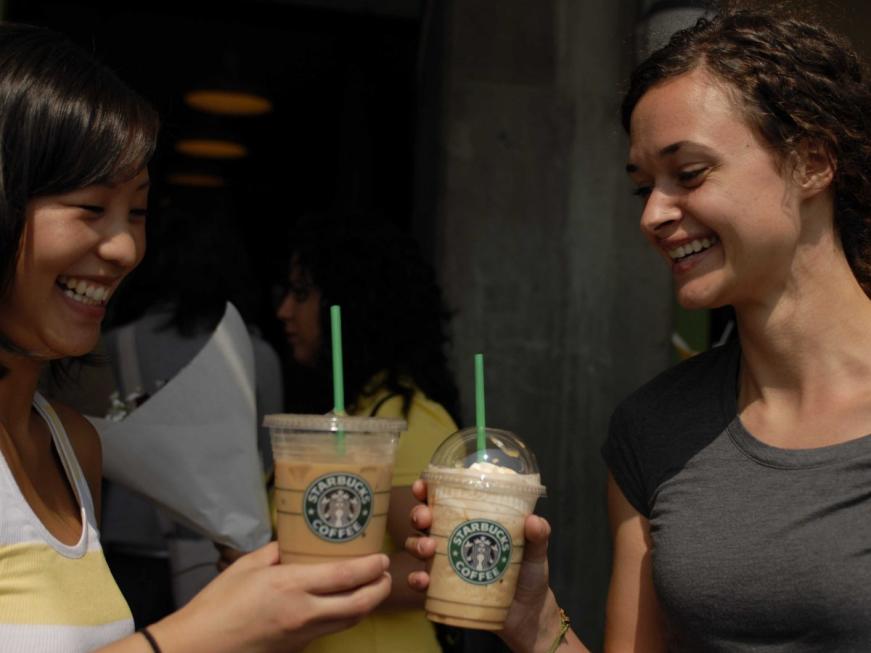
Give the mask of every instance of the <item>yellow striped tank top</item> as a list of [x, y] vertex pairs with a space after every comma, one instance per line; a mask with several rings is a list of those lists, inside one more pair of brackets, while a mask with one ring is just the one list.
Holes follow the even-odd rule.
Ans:
[[58, 416], [46, 400], [37, 394], [34, 398], [34, 408], [49, 426], [55, 447], [80, 506], [82, 529], [79, 541], [71, 546], [59, 541], [45, 528], [23, 496], [4, 457], [0, 454], [0, 650], [4, 653], [85, 653], [133, 633], [133, 623], [131, 613], [106, 564], [100, 544], [92, 498], [86, 481]]

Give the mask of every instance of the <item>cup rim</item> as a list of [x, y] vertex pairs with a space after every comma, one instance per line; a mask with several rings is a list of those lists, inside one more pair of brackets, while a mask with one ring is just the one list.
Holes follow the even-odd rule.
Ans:
[[[465, 468], [450, 468], [431, 465], [421, 474], [421, 478], [434, 485], [442, 484], [454, 487], [494, 493], [508, 492], [526, 496], [546, 497], [546, 486], [540, 483], [540, 475], [537, 473], [529, 475], [518, 475], [514, 477], [500, 474], [477, 473], [469, 474], [469, 470]], [[522, 479], [518, 476], [539, 476], [539, 482], [534, 484]]]
[[264, 415], [263, 426], [270, 428], [273, 432], [290, 431], [302, 431], [332, 433], [343, 431], [347, 433], [401, 433], [407, 429], [407, 422], [399, 418], [337, 415], [331, 413], [323, 414], [293, 414], [280, 413]]

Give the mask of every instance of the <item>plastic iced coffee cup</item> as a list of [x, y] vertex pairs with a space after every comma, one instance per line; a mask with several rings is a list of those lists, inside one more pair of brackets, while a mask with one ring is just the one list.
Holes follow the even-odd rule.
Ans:
[[539, 497], [545, 494], [534, 455], [516, 435], [507, 431], [487, 428], [484, 449], [478, 452], [476, 428], [456, 432], [440, 446], [422, 476], [428, 483], [428, 501], [434, 515], [430, 535], [436, 542], [425, 606], [427, 617], [432, 621], [459, 627], [486, 630], [501, 630], [513, 599], [525, 544], [524, 521], [532, 512]]
[[[275, 414], [265, 416], [264, 425], [270, 428], [274, 459], [278, 538], [282, 563], [315, 563], [355, 557], [381, 551], [387, 521], [395, 450], [400, 432], [406, 429], [406, 422], [399, 419], [322, 415]], [[341, 444], [337, 435], [344, 432]]]

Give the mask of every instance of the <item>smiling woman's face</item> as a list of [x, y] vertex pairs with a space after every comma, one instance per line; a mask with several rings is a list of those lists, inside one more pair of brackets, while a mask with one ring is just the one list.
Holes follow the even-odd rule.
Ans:
[[679, 303], [688, 308], [707, 308], [762, 300], [788, 285], [800, 234], [799, 193], [769, 149], [747, 122], [730, 94], [702, 68], [655, 85], [639, 101], [631, 116], [628, 172], [645, 202], [640, 225], [645, 235], [662, 255], [672, 270]]
[[62, 194], [34, 198], [26, 205], [26, 222], [12, 286], [0, 302], [0, 332], [19, 348], [45, 359], [82, 355], [92, 351], [98, 340], [106, 303], [121, 281], [142, 259], [145, 249], [145, 218], [148, 196], [148, 172], [144, 170], [132, 179], [117, 184], [92, 186]]
[[277, 316], [284, 324], [286, 337], [292, 349], [294, 359], [298, 364], [308, 367], [315, 367], [322, 345], [321, 310], [321, 294], [301, 268], [298, 262], [295, 258], [292, 262], [288, 290], [277, 311]]

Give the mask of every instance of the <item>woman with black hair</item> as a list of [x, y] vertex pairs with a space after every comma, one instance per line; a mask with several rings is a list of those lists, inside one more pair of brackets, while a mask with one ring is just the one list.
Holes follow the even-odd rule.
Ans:
[[158, 117], [144, 101], [86, 53], [49, 30], [0, 23], [0, 647], [10, 651], [82, 653], [97, 650], [133, 653], [151, 651], [294, 651], [318, 636], [350, 625], [388, 595], [391, 582], [384, 573], [390, 561], [379, 555], [316, 567], [278, 565], [278, 548], [272, 544], [240, 559], [181, 610], [134, 635], [130, 612], [106, 565], [99, 540], [101, 455], [99, 438], [91, 424], [73, 410], [43, 398], [36, 390], [44, 364], [89, 353], [98, 341], [106, 302], [143, 256], [149, 184], [147, 165], [155, 147]]
[[[408, 430], [400, 436], [393, 478], [385, 550], [392, 558], [392, 569], [402, 576], [422, 567], [421, 563], [399, 549], [410, 532], [406, 517], [414, 501], [410, 488], [444, 438], [456, 430], [457, 390], [448, 368], [446, 354], [448, 317], [432, 268], [426, 264], [414, 240], [387, 223], [351, 216], [341, 219], [305, 218], [292, 235], [289, 281], [277, 314], [283, 323], [295, 362], [314, 371], [324, 404], [310, 406], [313, 413], [329, 409], [331, 364], [329, 307], [334, 304], [341, 305], [346, 392], [349, 414], [403, 418], [408, 422]], [[433, 628], [422, 612], [423, 597], [398, 582], [383, 608], [351, 630], [318, 640], [306, 648], [307, 653], [352, 650], [362, 653], [413, 651], [423, 653], [440, 651]]]

